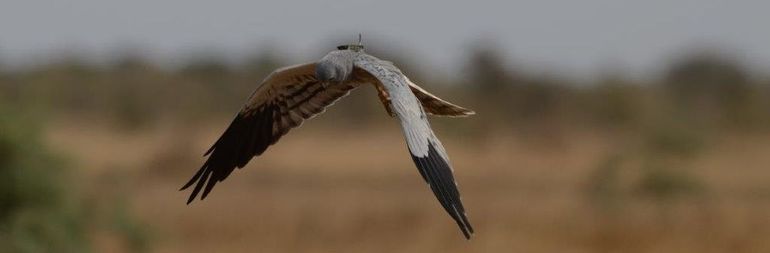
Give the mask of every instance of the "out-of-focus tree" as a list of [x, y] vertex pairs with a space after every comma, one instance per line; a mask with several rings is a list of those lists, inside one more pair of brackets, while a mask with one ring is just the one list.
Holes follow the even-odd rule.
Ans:
[[490, 122], [499, 121], [506, 121], [496, 123], [501, 125], [522, 124], [535, 125], [558, 120], [564, 97], [571, 93], [567, 83], [551, 76], [540, 76], [536, 77], [521, 74], [515, 70], [508, 67], [502, 56], [502, 51], [486, 43], [480, 43], [480, 46], [473, 50], [466, 65], [465, 72], [469, 77], [467, 86], [472, 88], [473, 92], [467, 93], [474, 95], [480, 106], [479, 110], [486, 115], [482, 117]]
[[665, 85], [666, 89], [674, 101], [673, 105], [684, 111], [682, 115], [691, 115], [700, 120], [716, 120], [719, 124], [746, 123], [750, 120], [751, 116], [748, 112], [752, 103], [752, 85], [748, 74], [744, 67], [736, 60], [708, 53], [697, 53], [685, 57], [671, 66], [667, 71], [665, 77]]
[[559, 117], [564, 115], [558, 115], [561, 103], [565, 101], [565, 97], [569, 94], [571, 89], [566, 87], [564, 83], [559, 81], [546, 78], [531, 78], [521, 82], [513, 82], [514, 86], [508, 91], [508, 98], [501, 101], [507, 101], [511, 107], [510, 111], [514, 119], [523, 120], [530, 123], [546, 123], [542, 120], [555, 120], [555, 117]]
[[99, 93], [104, 87], [100, 85], [100, 78], [102, 78], [102, 69], [86, 61], [78, 56], [70, 56], [37, 68], [30, 72], [25, 73], [23, 83], [31, 89], [36, 89], [32, 91], [38, 95], [39, 101], [48, 101], [57, 106], [61, 106], [77, 113], [85, 112], [93, 108], [99, 108], [101, 104]]
[[[105, 75], [109, 77], [102, 85], [107, 88], [95, 96], [105, 96], [110, 98], [102, 104], [110, 105], [105, 110], [111, 111], [116, 123], [124, 129], [133, 129], [144, 127], [158, 119], [164, 114], [168, 114], [174, 106], [165, 102], [170, 97], [174, 97], [173, 93], [179, 89], [175, 87], [169, 87], [164, 81], [168, 76], [156, 66], [141, 56], [133, 54], [125, 54], [114, 61]], [[179, 100], [171, 100], [175, 103]]]
[[492, 126], [504, 126], [512, 122], [509, 121], [515, 107], [513, 103], [515, 99], [510, 97], [513, 84], [511, 73], [507, 68], [504, 61], [500, 50], [492, 46], [486, 45], [488, 43], [477, 43], [480, 45], [472, 49], [467, 61], [462, 71], [466, 77], [463, 81], [467, 84], [462, 85], [468, 92], [464, 93], [473, 97], [474, 104], [479, 105], [475, 109], [478, 113], [477, 120], [484, 123], [478, 127], [488, 128]]
[[508, 70], [501, 54], [502, 51], [491, 46], [480, 46], [473, 50], [466, 65], [465, 70], [469, 77], [470, 87], [474, 88], [480, 96], [485, 97], [494, 96], [509, 90], [514, 80], [514, 75], [512, 70]]
[[586, 96], [585, 100], [586, 104], [585, 111], [593, 121], [601, 126], [614, 127], [629, 127], [638, 122], [644, 112], [644, 105], [643, 100], [646, 90], [634, 84], [619, 76], [611, 76], [603, 79], [599, 81], [597, 86], [587, 88], [584, 92]]

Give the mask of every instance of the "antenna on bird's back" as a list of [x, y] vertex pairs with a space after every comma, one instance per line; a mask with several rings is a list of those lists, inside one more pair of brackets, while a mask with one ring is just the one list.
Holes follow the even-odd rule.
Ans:
[[336, 48], [339, 50], [349, 50], [357, 52], [361, 51], [365, 48], [364, 47], [362, 43], [362, 35], [360, 32], [358, 35], [358, 40], [357, 44], [355, 44], [341, 45]]

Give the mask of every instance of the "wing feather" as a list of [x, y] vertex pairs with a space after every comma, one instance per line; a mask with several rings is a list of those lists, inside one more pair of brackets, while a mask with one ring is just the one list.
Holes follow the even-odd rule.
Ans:
[[235, 168], [242, 168], [254, 157], [262, 154], [270, 145], [274, 144], [291, 129], [300, 126], [304, 121], [324, 112], [326, 108], [360, 85], [361, 79], [353, 79], [343, 82], [321, 82], [315, 78], [315, 63], [309, 63], [279, 69], [270, 74], [253, 93], [244, 107], [235, 117], [227, 129], [204, 155], [209, 156], [197, 173], [180, 189], [183, 190], [195, 184], [187, 203], [191, 203], [202, 190], [201, 200], [205, 198], [217, 183], [222, 181], [230, 175]]
[[409, 85], [411, 82], [391, 63], [380, 60], [368, 55], [363, 54], [354, 62], [357, 66], [367, 71], [379, 80], [379, 84], [387, 91], [390, 109], [399, 120], [402, 127], [410, 154], [420, 174], [428, 184], [443, 208], [455, 221], [465, 237], [469, 239], [473, 233], [473, 229], [468, 220], [457, 188], [448, 157], [441, 143], [436, 137], [431, 128], [422, 105]]

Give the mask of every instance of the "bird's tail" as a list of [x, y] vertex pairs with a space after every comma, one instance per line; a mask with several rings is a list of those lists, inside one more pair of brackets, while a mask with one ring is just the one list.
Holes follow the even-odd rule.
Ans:
[[419, 100], [424, 110], [429, 114], [438, 116], [459, 117], [465, 117], [476, 114], [471, 110], [462, 107], [451, 103], [440, 98], [430, 93], [413, 83], [414, 82], [409, 81], [410, 89]]

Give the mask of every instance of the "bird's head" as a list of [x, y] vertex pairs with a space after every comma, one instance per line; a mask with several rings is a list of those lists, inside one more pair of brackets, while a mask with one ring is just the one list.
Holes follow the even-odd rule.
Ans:
[[344, 81], [348, 79], [353, 71], [353, 63], [354, 55], [359, 52], [362, 52], [364, 47], [361, 42], [361, 34], [359, 34], [359, 40], [357, 44], [351, 44], [338, 46], [336, 51], [332, 51], [322, 58], [316, 65], [316, 78], [321, 81]]

